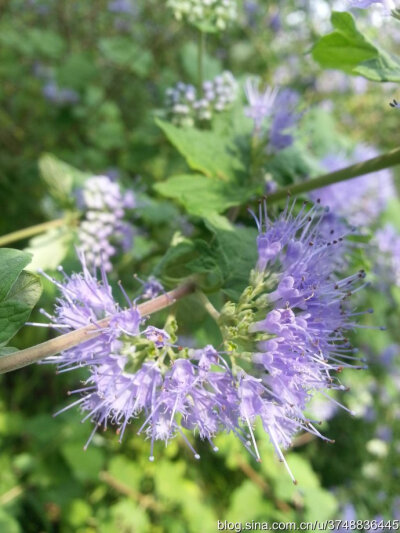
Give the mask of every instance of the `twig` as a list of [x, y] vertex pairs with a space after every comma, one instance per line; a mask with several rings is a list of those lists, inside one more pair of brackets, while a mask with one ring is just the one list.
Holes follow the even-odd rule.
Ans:
[[287, 196], [296, 195], [314, 190], [336, 183], [374, 172], [400, 164], [400, 147], [394, 150], [374, 158], [350, 166], [343, 169], [308, 180], [304, 182], [281, 188], [277, 191], [267, 196], [266, 200], [269, 204], [286, 198]]
[[208, 298], [202, 291], [198, 290], [196, 294], [201, 301], [205, 309], [214, 320], [218, 323], [218, 321], [220, 317], [220, 313], [214, 306]]
[[0, 238], [0, 246], [4, 246], [9, 244], [44, 232], [50, 229], [61, 227], [67, 224], [68, 222], [66, 218], [62, 218], [50, 221], [12, 232], [1, 237]]
[[316, 438], [313, 434], [306, 432], [304, 432], [296, 437], [293, 441], [291, 446], [294, 447], [299, 447], [304, 445], [312, 441]]
[[273, 499], [275, 504], [278, 508], [284, 512], [287, 512], [291, 510], [290, 506], [283, 501], [276, 499], [273, 495], [272, 490], [270, 486], [260, 474], [255, 470], [244, 460], [240, 454], [237, 454], [235, 457], [239, 467], [248, 478], [256, 485], [263, 490], [265, 494]]
[[163, 506], [156, 501], [153, 497], [149, 495], [145, 495], [135, 490], [116, 479], [107, 471], [100, 471], [99, 476], [100, 480], [104, 482], [114, 489], [118, 492], [127, 496], [136, 502], [144, 509], [151, 509], [157, 512], [162, 512]]
[[23, 493], [24, 489], [21, 485], [17, 485], [12, 488], [0, 496], [0, 504], [5, 506], [8, 502], [9, 503], [19, 496]]
[[[106, 317], [95, 324], [86, 326], [29, 348], [22, 350], [0, 357], [0, 374], [15, 370], [33, 363], [47, 357], [55, 355], [63, 351], [95, 338], [102, 333], [101, 329], [108, 326], [112, 317]], [[138, 310], [142, 316], [148, 315], [154, 313], [171, 305], [183, 297], [195, 291], [195, 285], [193, 281], [190, 281], [165, 294], [138, 306]]]

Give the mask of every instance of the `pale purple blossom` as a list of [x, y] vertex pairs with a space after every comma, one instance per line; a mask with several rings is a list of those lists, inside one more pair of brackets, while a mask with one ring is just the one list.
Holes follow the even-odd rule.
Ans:
[[135, 13], [135, 9], [133, 4], [131, 0], [113, 0], [108, 3], [108, 10], [113, 13], [123, 14], [127, 15], [131, 15]]
[[290, 89], [284, 89], [278, 93], [275, 102], [275, 109], [269, 135], [269, 139], [271, 147], [276, 150], [281, 150], [293, 144], [293, 136], [290, 131], [297, 122], [300, 116], [299, 114], [295, 112], [295, 107], [297, 106], [299, 98], [297, 93]]
[[206, 123], [210, 121], [216, 113], [222, 112], [230, 108], [237, 97], [238, 87], [237, 83], [231, 72], [225, 71], [213, 79], [204, 81], [202, 86], [202, 90], [198, 92], [194, 85], [178, 82], [175, 87], [166, 89], [166, 106], [168, 115], [172, 122], [179, 126], [194, 126], [197, 122]]
[[363, 8], [361, 9], [367, 8], [373, 5], [374, 4], [378, 4], [382, 5], [385, 9], [386, 11], [390, 12], [396, 9], [396, 3], [392, 0], [350, 0], [351, 6], [352, 7]]
[[110, 259], [116, 254], [118, 249], [127, 250], [132, 246], [133, 238], [133, 227], [125, 219], [125, 209], [132, 209], [135, 205], [135, 198], [132, 191], [123, 192], [119, 184], [106, 176], [93, 176], [87, 180], [79, 194], [78, 201], [85, 212], [85, 217], [79, 226], [78, 233], [79, 244], [88, 264], [94, 267], [102, 266], [106, 271], [110, 271], [112, 267]]
[[336, 256], [344, 245], [343, 238], [329, 240], [320, 230], [326, 212], [317, 205], [309, 209], [290, 203], [274, 222], [262, 210], [256, 219], [259, 232], [257, 240], [258, 260], [250, 276], [250, 285], [241, 298], [246, 310], [244, 316], [236, 315], [247, 347], [245, 351], [219, 353], [211, 344], [197, 350], [175, 346], [167, 330], [148, 325], [142, 329], [145, 320], [122, 288], [129, 307], [123, 309], [115, 302], [103, 265], [99, 281], [90, 273], [82, 256], [82, 274], [65, 274], [62, 282], [51, 279], [61, 292], [53, 316], [45, 313], [55, 328], [70, 330], [91, 325], [99, 330], [97, 336], [48, 360], [57, 364], [59, 372], [85, 367], [88, 375], [82, 386], [70, 393], [79, 395], [78, 399], [60, 412], [77, 405], [83, 413], [83, 421], [90, 420], [95, 424], [86, 447], [98, 428], [113, 425], [122, 438], [128, 425], [139, 418], [136, 433], [145, 435], [150, 441], [150, 460], [154, 460], [154, 447], [157, 440], [167, 443], [177, 436], [184, 440], [196, 459], [201, 458], [187, 436], [188, 431], [209, 442], [216, 452], [214, 437], [221, 432], [233, 433], [258, 461], [260, 456], [254, 431], [256, 419], [260, 420], [280, 459], [287, 464], [282, 450], [288, 447], [299, 430], [307, 431], [326, 440], [306, 413], [310, 398], [317, 394], [342, 407], [329, 393], [333, 390], [346, 390], [336, 375], [346, 368], [362, 368], [346, 334], [357, 327], [358, 315], [351, 303], [351, 296], [365, 287], [363, 270], [345, 277], [339, 276]]
[[[310, 195], [313, 200], [320, 200], [321, 204], [330, 208], [336, 215], [344, 217], [350, 225], [358, 227], [368, 226], [377, 219], [386, 207], [390, 199], [396, 196], [391, 170], [385, 169], [370, 174], [341, 182], [313, 191]], [[359, 145], [349, 157], [340, 153], [327, 155], [321, 162], [321, 166], [329, 172], [333, 172], [351, 165], [378, 156], [378, 152], [372, 147]]]
[[400, 286], [400, 234], [391, 224], [387, 224], [376, 231], [372, 240], [370, 250], [371, 258], [374, 262], [374, 267], [378, 280], [378, 284], [387, 286], [393, 284]]
[[249, 105], [245, 109], [246, 116], [252, 119], [254, 123], [254, 128], [256, 132], [259, 132], [265, 119], [271, 117], [274, 109], [275, 103], [278, 94], [278, 90], [279, 89], [267, 86], [262, 92], [259, 88], [259, 82], [248, 78], [245, 83], [245, 93]]
[[290, 89], [284, 89], [280, 90], [267, 86], [264, 91], [260, 91], [258, 82], [249, 78], [245, 82], [245, 93], [249, 104], [245, 109], [246, 116], [252, 119], [254, 123], [254, 134], [261, 138], [263, 131], [268, 132], [270, 148], [277, 151], [285, 148], [293, 144], [293, 137], [291, 130], [300, 118], [300, 114], [296, 113], [295, 109], [298, 103], [298, 96], [296, 92]]
[[259, 415], [280, 459], [284, 460], [281, 450], [290, 444], [295, 433], [301, 428], [325, 439], [305, 413], [309, 401], [314, 394], [319, 393], [336, 405], [340, 405], [328, 392], [332, 390], [345, 390], [335, 374], [345, 368], [360, 368], [346, 332], [357, 327], [356, 318], [360, 313], [355, 313], [349, 302], [350, 296], [363, 288], [365, 275], [363, 270], [341, 279], [336, 272], [336, 256], [344, 245], [343, 239], [328, 241], [319, 229], [324, 217], [325, 211], [317, 206], [307, 210], [304, 205], [297, 213], [294, 204], [288, 204], [283, 213], [274, 222], [260, 212], [257, 222], [259, 233], [257, 241], [259, 258], [253, 277], [253, 284], [257, 292], [265, 285], [268, 289], [262, 299], [253, 302], [259, 316], [264, 311], [264, 317], [250, 324], [248, 333], [257, 335], [257, 348], [252, 357], [254, 369], [244, 376], [239, 389], [241, 397], [241, 414], [250, 427], [255, 417]]
[[74, 89], [68, 88], [59, 87], [55, 81], [49, 80], [45, 85], [42, 91], [45, 98], [49, 101], [59, 106], [66, 105], [71, 105], [77, 103], [79, 100], [79, 95]]

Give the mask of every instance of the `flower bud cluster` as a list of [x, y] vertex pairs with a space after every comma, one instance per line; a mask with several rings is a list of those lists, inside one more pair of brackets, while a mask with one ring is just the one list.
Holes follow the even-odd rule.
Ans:
[[208, 31], [218, 31], [225, 30], [228, 25], [237, 19], [237, 5], [236, 0], [167, 0], [167, 5], [173, 12], [175, 18], [179, 21], [184, 21], [190, 24], [198, 26]]
[[117, 251], [116, 245], [126, 250], [132, 245], [133, 229], [131, 225], [124, 221], [125, 209], [135, 207], [135, 201], [132, 191], [122, 192], [118, 183], [105, 176], [93, 176], [86, 181], [84, 186], [80, 192], [79, 202], [85, 211], [85, 216], [79, 227], [78, 234], [80, 248], [85, 255], [87, 263], [91, 266], [96, 267], [104, 266], [105, 271], [110, 271], [112, 267], [110, 260]]
[[215, 113], [219, 113], [228, 109], [236, 99], [238, 92], [238, 85], [234, 77], [228, 70], [211, 80], [203, 83], [201, 96], [198, 95], [196, 88], [192, 85], [180, 82], [173, 88], [166, 89], [166, 106], [169, 118], [175, 125], [183, 127], [190, 127], [194, 126], [198, 123], [206, 123], [210, 121]]

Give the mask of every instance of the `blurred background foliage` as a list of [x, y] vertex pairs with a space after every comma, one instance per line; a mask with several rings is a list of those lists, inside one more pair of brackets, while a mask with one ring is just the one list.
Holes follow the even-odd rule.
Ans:
[[[75, 373], [55, 376], [52, 367], [35, 365], [1, 377], [0, 422], [0, 531], [7, 533], [68, 532], [86, 533], [143, 532], [215, 532], [217, 521], [297, 521], [347, 517], [355, 509], [358, 519], [400, 518], [400, 364], [397, 347], [399, 339], [397, 307], [400, 301], [398, 289], [392, 287], [391, 298], [375, 293], [366, 304], [375, 308], [374, 323], [388, 324], [387, 332], [362, 331], [357, 341], [370, 366], [365, 372], [346, 372], [344, 382], [352, 387], [345, 400], [356, 416], [334, 409], [323, 426], [324, 433], [337, 441], [333, 446], [300, 434], [286, 457], [300, 484], [294, 487], [261, 430], [257, 432], [263, 462], [258, 465], [232, 437], [219, 437], [217, 455], [200, 441], [195, 444], [202, 457], [197, 463], [178, 438], [163, 451], [160, 447], [155, 463], [148, 462], [148, 443], [129, 430], [122, 445], [112, 433], [96, 435], [87, 452], [81, 451], [91, 428], [89, 422], [81, 426], [79, 413], [71, 410], [54, 419], [50, 415], [66, 404], [66, 391], [74, 388], [79, 378]], [[162, 117], [165, 89], [180, 80], [197, 83], [197, 34], [176, 21], [160, 0], [3, 0], [0, 4], [0, 189], [1, 201], [0, 234], [35, 224], [60, 212], [57, 205], [49, 201], [46, 180], [40, 179], [39, 158], [47, 152], [88, 174], [117, 172], [125, 185], [134, 189], [142, 201], [135, 214], [137, 226], [146, 225], [147, 231], [137, 235], [134, 249], [123, 256], [118, 274], [131, 291], [139, 289], [131, 273], [147, 274], [158, 264], [176, 229], [190, 228], [188, 215], [199, 215], [198, 206], [182, 206], [179, 192], [154, 194], [153, 185], [172, 174], [188, 172], [182, 156], [175, 151], [154, 118]], [[310, 58], [311, 45], [330, 29], [331, 2], [320, 0], [289, 1], [245, 0], [239, 3], [239, 21], [227, 33], [207, 36], [206, 80], [228, 68], [240, 82], [254, 73], [267, 83], [289, 86], [300, 93], [302, 115], [297, 134], [298, 144], [272, 163], [271, 171], [283, 185], [292, 182], [294, 175], [317, 174], [319, 157], [330, 150], [346, 149], [356, 142], [372, 143], [383, 150], [392, 148], [398, 132], [399, 116], [386, 104], [396, 96], [396, 85], [375, 83], [337, 71], [325, 71]], [[190, 297], [180, 310], [181, 335], [193, 334], [193, 323], [200, 324], [194, 333], [197, 343], [220, 343], [219, 331]], [[398, 47], [398, 27], [377, 21], [365, 12], [359, 14], [359, 24], [389, 49]], [[25, 327], [13, 343], [23, 348], [46, 339], [47, 331]], [[54, 287], [46, 283], [41, 305], [50, 309]], [[399, 206], [395, 203], [387, 217], [400, 229]], [[235, 108], [229, 118], [236, 136], [245, 126], [235, 119]], [[66, 258], [65, 266], [75, 266], [72, 258]], [[323, 402], [314, 409], [327, 409]]]

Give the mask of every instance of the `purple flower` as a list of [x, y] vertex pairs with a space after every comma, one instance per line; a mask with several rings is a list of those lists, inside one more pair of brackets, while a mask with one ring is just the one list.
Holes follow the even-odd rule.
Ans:
[[166, 106], [168, 114], [174, 124], [181, 126], [193, 126], [197, 122], [206, 122], [210, 121], [215, 113], [223, 112], [229, 108], [236, 99], [238, 90], [238, 85], [232, 74], [228, 71], [223, 72], [212, 80], [207, 80], [203, 84], [200, 96], [194, 86], [178, 82], [174, 88], [167, 89], [166, 94]]
[[118, 341], [119, 336], [126, 334], [133, 336], [137, 336], [142, 319], [137, 309], [131, 305], [129, 309], [121, 309], [114, 299], [103, 267], [101, 270], [101, 281], [92, 275], [87, 268], [84, 256], [81, 253], [82, 273], [69, 275], [60, 266], [59, 271], [64, 275], [64, 279], [61, 283], [43, 272], [41, 273], [57, 286], [62, 296], [57, 298], [53, 317], [42, 311], [51, 321], [52, 327], [61, 331], [75, 330], [87, 326], [93, 326], [98, 327], [101, 334], [74, 347], [46, 360], [48, 362], [57, 364], [59, 371], [68, 371], [80, 367], [103, 363], [109, 356], [112, 351], [119, 346]]
[[77, 103], [79, 101], [79, 97], [78, 93], [74, 90], [69, 88], [61, 88], [53, 81], [48, 81], [43, 88], [43, 94], [46, 99], [60, 106], [62, 105], [73, 104]]
[[[363, 288], [364, 271], [342, 278], [338, 277], [336, 256], [344, 245], [343, 240], [327, 241], [326, 236], [320, 234], [320, 225], [326, 212], [318, 206], [296, 210], [295, 204], [289, 205], [274, 222], [261, 213], [257, 219], [259, 234], [257, 242], [259, 257], [256, 268], [252, 275], [252, 290], [245, 291], [241, 301], [247, 311], [238, 317], [239, 324], [248, 323], [248, 337], [254, 339], [254, 351], [246, 357], [252, 368], [246, 367], [246, 372], [237, 369], [239, 384], [239, 412], [243, 423], [247, 424], [252, 438], [255, 456], [259, 456], [251, 427], [255, 418], [259, 416], [279, 457], [284, 460], [281, 449], [289, 446], [295, 433], [301, 429], [326, 439], [322, 436], [306, 413], [309, 400], [316, 392], [340, 406], [327, 392], [334, 390], [345, 390], [334, 373], [341, 372], [343, 368], [362, 368], [356, 364], [353, 350], [346, 333], [358, 326], [353, 318], [357, 315], [349, 305], [349, 296]], [[248, 308], [253, 309], [256, 318], [249, 320]]]
[[135, 198], [132, 191], [122, 192], [118, 183], [112, 180], [107, 176], [93, 176], [87, 180], [83, 188], [79, 193], [78, 202], [85, 211], [85, 218], [79, 226], [78, 235], [81, 248], [89, 265], [95, 267], [102, 265], [106, 271], [110, 271], [112, 267], [110, 258], [117, 253], [116, 245], [127, 251], [132, 246], [133, 238], [133, 229], [131, 225], [124, 221], [125, 209], [132, 209], [135, 205]]
[[[216, 451], [212, 438], [221, 430], [235, 431], [238, 424], [238, 401], [234, 378], [228, 366], [219, 353], [211, 346], [196, 350], [178, 348], [171, 344], [171, 337], [165, 330], [151, 326], [141, 331], [142, 318], [137, 308], [132, 304], [123, 290], [129, 304], [128, 309], [122, 309], [115, 301], [103, 267], [100, 282], [88, 270], [82, 254], [82, 273], [68, 275], [60, 268], [65, 280], [60, 282], [44, 274], [59, 290], [61, 295], [57, 300], [54, 316], [42, 311], [51, 321], [50, 325], [61, 331], [78, 329], [89, 325], [99, 329], [94, 339], [88, 333], [88, 340], [53, 357], [48, 358], [45, 362], [57, 364], [59, 373], [84, 367], [89, 375], [81, 387], [68, 393], [80, 395], [78, 399], [57, 414], [77, 405], [83, 414], [82, 422], [89, 420], [95, 425], [85, 446], [89, 445], [98, 428], [113, 425], [122, 439], [127, 426], [137, 417], [142, 416], [142, 423], [138, 433], [144, 431], [151, 440], [150, 460], [154, 460], [153, 449], [156, 439], [167, 442], [177, 434], [181, 435], [195, 456], [199, 457], [187, 438], [184, 430], [197, 432], [202, 439], [207, 439]], [[167, 353], [172, 365], [164, 363]]]
[[277, 10], [271, 14], [269, 21], [269, 25], [273, 32], [277, 33], [282, 29], [282, 24], [281, 13]]
[[[315, 191], [310, 194], [313, 200], [320, 200], [322, 205], [329, 207], [332, 212], [345, 218], [351, 225], [359, 227], [366, 226], [375, 221], [387, 205], [388, 201], [396, 195], [391, 171], [387, 169], [331, 185]], [[330, 173], [345, 167], [377, 156], [377, 151], [371, 147], [360, 145], [355, 150], [349, 159], [342, 154], [330, 154], [322, 160], [322, 166]]]
[[396, 344], [391, 344], [384, 349], [378, 360], [378, 361], [388, 369], [386, 370], [393, 371], [397, 365], [394, 364], [397, 357], [400, 352], [400, 346]]
[[267, 130], [269, 134], [269, 143], [272, 149], [276, 150], [280, 150], [290, 146], [293, 142], [293, 137], [289, 131], [296, 123], [301, 115], [295, 113], [295, 108], [298, 102], [298, 94], [290, 89], [284, 89], [279, 92], [277, 88], [266, 87], [265, 92], [260, 92], [258, 88], [258, 83], [248, 78], [245, 85], [245, 91], [249, 106], [245, 108], [245, 114], [254, 121], [254, 132], [257, 136], [261, 136], [263, 126], [267, 122]]
[[250, 276], [250, 286], [244, 291], [237, 304], [227, 303], [221, 314], [221, 325], [228, 352], [220, 353], [211, 345], [198, 349], [181, 348], [173, 344], [175, 336], [162, 329], [149, 325], [142, 330], [143, 318], [124, 292], [130, 307], [123, 309], [115, 302], [103, 267], [100, 281], [91, 275], [82, 257], [83, 273], [69, 276], [64, 273], [63, 283], [52, 279], [61, 292], [53, 317], [46, 314], [61, 331], [91, 325], [98, 327], [98, 335], [49, 359], [62, 371], [84, 367], [89, 374], [82, 387], [72, 392], [80, 398], [59, 412], [79, 404], [84, 421], [89, 419], [95, 424], [86, 447], [98, 428], [114, 425], [122, 438], [128, 424], [140, 417], [138, 434], [144, 433], [150, 441], [150, 460], [154, 460], [154, 446], [158, 439], [167, 443], [177, 436], [184, 440], [196, 459], [200, 457], [187, 437], [188, 431], [209, 442], [215, 451], [214, 437], [221, 432], [233, 433], [256, 459], [260, 457], [253, 428], [257, 417], [295, 482], [281, 450], [288, 447], [299, 430], [307, 431], [326, 440], [307, 413], [309, 400], [317, 393], [338, 406], [344, 407], [328, 394], [331, 390], [344, 390], [336, 374], [345, 368], [360, 368], [346, 333], [357, 326], [355, 313], [350, 303], [351, 295], [363, 289], [365, 273], [361, 271], [343, 278], [339, 276], [336, 256], [344, 245], [343, 240], [329, 240], [319, 232], [325, 212], [317, 205], [309, 209], [288, 204], [280, 216], [272, 222], [266, 213], [255, 216], [259, 232], [257, 241], [258, 261]]
[[143, 288], [141, 296], [142, 299], [147, 300], [153, 299], [159, 295], [160, 293], [165, 292], [164, 288], [160, 282], [153, 276], [149, 276], [148, 281], [143, 281], [137, 276], [135, 276], [138, 281], [142, 284]]
[[270, 131], [270, 143], [273, 149], [280, 150], [285, 148], [293, 144], [293, 136], [287, 131], [294, 126], [298, 120], [300, 115], [294, 112], [294, 109], [298, 102], [298, 97], [297, 93], [289, 89], [283, 89], [277, 96], [275, 103], [275, 110]]
[[396, 5], [394, 1], [395, 0], [350, 0], [351, 6], [352, 7], [363, 8], [367, 8], [374, 4], [379, 4], [383, 5], [385, 9], [389, 12], [396, 9]]
[[262, 93], [259, 89], [259, 83], [248, 78], [245, 84], [245, 93], [249, 105], [245, 110], [245, 114], [254, 121], [254, 126], [255, 132], [259, 132], [265, 119], [271, 116], [274, 108], [275, 103], [278, 93], [278, 89], [270, 87], [266, 87]]
[[[237, 421], [237, 416], [232, 416], [237, 407], [237, 396], [232, 375], [220, 355], [209, 345], [205, 349], [188, 352], [190, 359], [176, 359], [171, 369], [165, 375], [163, 385], [149, 415], [140, 429], [139, 433], [145, 430], [147, 435], [151, 440], [151, 446], [150, 459], [153, 460], [153, 449], [155, 440], [162, 440], [166, 443], [179, 433], [192, 451], [196, 459], [201, 458], [187, 439], [183, 429], [198, 433], [201, 439], [205, 439], [209, 441], [215, 451], [218, 451], [212, 440], [218, 432], [227, 429], [235, 428]], [[211, 364], [219, 371], [211, 370]]]
[[131, 1], [129, 0], [113, 0], [108, 3], [108, 10], [113, 13], [133, 15], [135, 11], [134, 6], [133, 6]]
[[171, 345], [170, 339], [170, 335], [162, 329], [157, 328], [153, 326], [150, 326], [145, 329], [143, 333], [147, 339], [153, 342], [157, 348], [160, 348]]
[[101, 365], [94, 367], [90, 377], [86, 382], [88, 386], [86, 390], [78, 392], [87, 392], [80, 400], [80, 409], [85, 415], [82, 421], [89, 419], [96, 424], [85, 446], [86, 449], [99, 426], [107, 429], [109, 423], [117, 427], [117, 432], [122, 440], [127, 425], [144, 409], [149, 408], [153, 405], [155, 392], [162, 383], [162, 376], [156, 363], [144, 363], [140, 369], [134, 373], [124, 372], [124, 365], [126, 360], [120, 356], [111, 355], [108, 360]]

